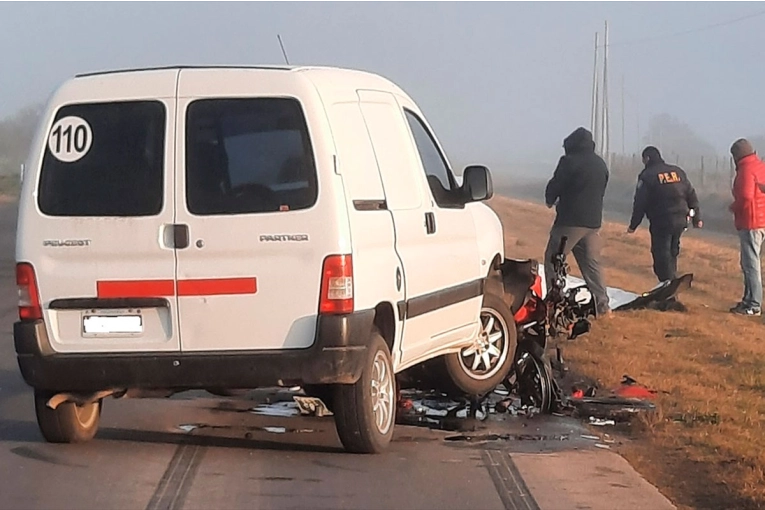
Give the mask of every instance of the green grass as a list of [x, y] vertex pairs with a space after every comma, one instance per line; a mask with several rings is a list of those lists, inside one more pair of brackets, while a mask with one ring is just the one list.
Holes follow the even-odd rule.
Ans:
[[0, 195], [3, 195], [17, 197], [20, 191], [20, 181], [19, 176], [13, 175], [0, 175]]

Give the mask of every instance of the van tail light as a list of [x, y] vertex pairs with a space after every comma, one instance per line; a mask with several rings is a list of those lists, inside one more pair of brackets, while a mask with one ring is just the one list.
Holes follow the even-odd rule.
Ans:
[[324, 260], [322, 271], [321, 293], [319, 310], [321, 314], [345, 314], [353, 312], [354, 307], [353, 284], [353, 268], [351, 255], [331, 255]]
[[33, 266], [28, 263], [18, 263], [16, 267], [16, 277], [18, 289], [19, 301], [19, 316], [20, 320], [31, 320], [42, 319], [42, 311], [35, 273]]

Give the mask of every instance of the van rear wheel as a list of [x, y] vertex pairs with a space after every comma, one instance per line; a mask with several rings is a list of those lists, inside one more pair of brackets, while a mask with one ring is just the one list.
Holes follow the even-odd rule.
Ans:
[[54, 410], [47, 406], [47, 402], [53, 395], [49, 393], [35, 391], [34, 398], [36, 415], [39, 429], [47, 442], [56, 443], [79, 443], [88, 441], [94, 437], [98, 429], [102, 405], [101, 400], [82, 405], [71, 402], [60, 403]]
[[394, 426], [396, 405], [395, 392], [395, 381], [390, 352], [381, 335], [375, 331], [372, 335], [368, 350], [366, 363], [360, 379], [354, 384], [337, 386], [334, 401], [334, 413], [338, 435], [346, 450], [353, 453], [380, 453], [387, 447], [392, 438]]

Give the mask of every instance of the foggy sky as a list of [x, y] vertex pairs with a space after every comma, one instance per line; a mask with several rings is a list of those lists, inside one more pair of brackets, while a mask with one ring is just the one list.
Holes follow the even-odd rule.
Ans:
[[765, 15], [724, 26], [673, 37], [667, 35], [736, 19], [765, 9], [765, 2], [529, 3], [375, 3], [357, 2], [327, 3], [34, 3], [0, 5], [0, 118], [28, 104], [43, 101], [60, 82], [77, 73], [105, 69], [177, 64], [283, 64], [276, 34], [281, 33], [292, 64], [329, 65], [363, 69], [381, 74], [400, 84], [422, 108], [454, 164], [540, 159], [556, 161], [563, 137], [579, 125], [589, 127], [594, 35], [608, 19], [612, 46], [609, 59], [612, 149], [621, 150], [621, 75], [626, 82], [626, 150], [638, 150], [638, 122], [644, 132], [651, 114], [669, 113], [687, 122], [723, 154], [736, 137], [765, 134], [765, 63], [761, 56], [765, 42]]

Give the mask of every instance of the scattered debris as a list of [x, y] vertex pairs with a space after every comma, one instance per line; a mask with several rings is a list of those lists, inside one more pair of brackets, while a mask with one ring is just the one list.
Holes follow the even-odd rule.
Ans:
[[693, 278], [693, 274], [685, 274], [683, 276], [661, 283], [649, 291], [642, 294], [630, 302], [614, 308], [615, 311], [622, 311], [648, 309], [660, 311], [673, 311], [686, 312], [687, 308], [677, 300], [676, 296], [683, 290], [690, 289]]
[[652, 403], [645, 400], [633, 398], [627, 398], [615, 396], [602, 397], [575, 399], [570, 399], [571, 403], [574, 407], [579, 416], [591, 416], [604, 419], [612, 419], [616, 421], [629, 421], [636, 413], [646, 412], [655, 410], [656, 406]]
[[251, 426], [246, 428], [247, 432], [244, 437], [250, 439], [252, 436], [251, 432], [263, 432], [275, 434], [284, 434], [288, 433], [292, 434], [297, 433], [312, 433], [316, 432], [312, 429], [294, 429], [288, 428], [281, 426], [266, 426], [262, 427], [258, 426]]
[[327, 407], [321, 399], [315, 397], [293, 396], [293, 398], [299, 410], [300, 414], [305, 415], [312, 415], [318, 417], [332, 416], [333, 414]]
[[640, 398], [638, 399], [646, 398], [651, 399], [655, 398], [657, 391], [648, 388], [644, 385], [640, 384], [634, 379], [628, 375], [624, 375], [619, 387], [615, 389], [613, 393], [618, 396], [628, 398]]
[[183, 431], [189, 433], [198, 428], [198, 425], [188, 424], [190, 425], [180, 425], [178, 428]]
[[615, 425], [615, 421], [611, 419], [603, 419], [595, 418], [594, 416], [590, 416], [589, 423], [594, 426], [613, 426]]
[[254, 414], [263, 416], [282, 417], [288, 417], [297, 416], [301, 413], [296, 402], [278, 402], [271, 404], [261, 404], [249, 410]]
[[706, 413], [693, 412], [689, 413], [684, 413], [677, 415], [672, 418], [673, 422], [682, 423], [690, 427], [697, 425], [718, 425], [721, 421], [720, 417], [718, 413]]
[[492, 434], [474, 435], [460, 434], [462, 435], [449, 436], [444, 439], [448, 441], [483, 442], [488, 441], [564, 441], [569, 440], [569, 435], [543, 435], [539, 434], [535, 435], [531, 434]]
[[597, 443], [594, 446], [598, 448], [605, 449], [610, 449], [610, 446], [605, 444]]
[[583, 434], [579, 436], [584, 439], [593, 440], [597, 441], [601, 439], [597, 436]]

